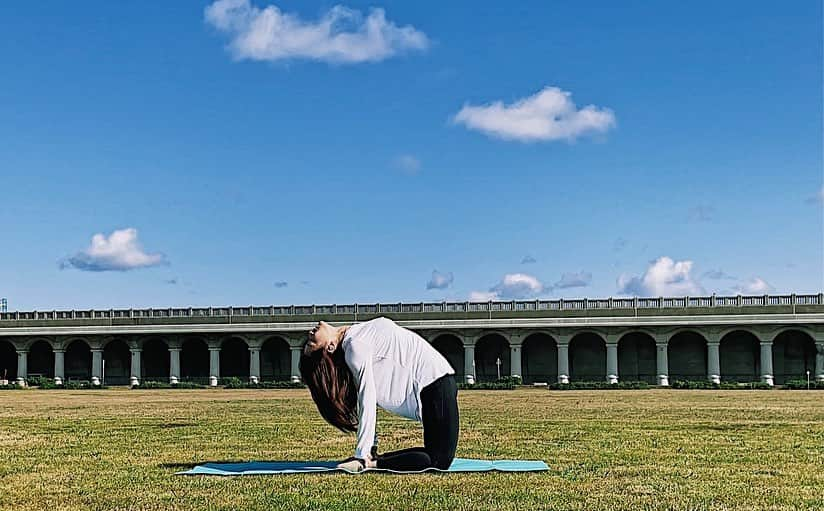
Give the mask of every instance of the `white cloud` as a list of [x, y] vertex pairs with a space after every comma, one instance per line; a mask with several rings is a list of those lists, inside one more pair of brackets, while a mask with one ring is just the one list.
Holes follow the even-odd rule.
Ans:
[[277, 281], [273, 284], [277, 288], [283, 288], [288, 287], [288, 282], [286, 281]]
[[421, 165], [420, 159], [410, 154], [403, 154], [396, 157], [393, 161], [393, 165], [407, 175], [415, 175], [419, 172]]
[[536, 277], [522, 273], [513, 273], [511, 274], [506, 274], [501, 281], [487, 291], [474, 291], [470, 293], [470, 301], [476, 301], [521, 299], [534, 298], [545, 290], [545, 286]]
[[158, 253], [152, 254], [144, 252], [138, 240], [138, 231], [132, 227], [113, 231], [108, 237], [101, 233], [93, 235], [89, 248], [68, 258], [60, 263], [61, 269], [72, 268], [85, 271], [125, 271], [164, 264], [167, 262], [164, 256]]
[[260, 8], [252, 5], [250, 0], [217, 0], [205, 8], [205, 21], [230, 37], [229, 50], [237, 60], [278, 61], [302, 59], [342, 64], [380, 61], [408, 50], [426, 50], [430, 44], [427, 35], [409, 25], [399, 26], [386, 19], [384, 10], [379, 8], [371, 9], [366, 17], [358, 11], [339, 5], [333, 7], [316, 20], [303, 20], [297, 14], [282, 12], [275, 4]]
[[709, 270], [703, 273], [701, 277], [715, 280], [736, 280], [736, 277], [728, 274], [722, 270], [718, 269], [716, 270]]
[[447, 273], [443, 273], [433, 270], [432, 275], [426, 286], [426, 290], [437, 289], [445, 289], [449, 287], [453, 282], [454, 278], [451, 272]]
[[808, 197], [805, 202], [809, 204], [820, 205], [824, 204], [824, 186], [818, 190], [816, 192], [813, 196]]
[[742, 282], [733, 288], [735, 291], [742, 294], [750, 294], [759, 295], [768, 293], [773, 290], [773, 286], [768, 283], [759, 277], [754, 277]]
[[650, 263], [643, 275], [637, 276], [621, 275], [617, 281], [618, 293], [622, 294], [640, 296], [679, 296], [704, 294], [704, 289], [696, 279], [691, 274], [693, 262], [688, 260], [682, 261], [673, 261], [670, 257], [663, 256]]
[[562, 289], [577, 287], [586, 287], [592, 282], [592, 274], [589, 272], [582, 271], [577, 273], [566, 273], [562, 274], [561, 279], [552, 286], [553, 288]]
[[607, 108], [601, 108], [591, 105], [578, 109], [571, 98], [571, 93], [556, 87], [546, 87], [534, 95], [519, 100], [507, 106], [500, 100], [485, 105], [477, 106], [467, 104], [452, 118], [453, 122], [497, 138], [527, 142], [564, 140], [571, 141], [582, 135], [607, 131], [615, 125], [616, 120], [613, 112]]
[[527, 256], [524, 256], [521, 262], [521, 264], [533, 264], [537, 262], [537, 260], [533, 257], [529, 255], [525, 255]]

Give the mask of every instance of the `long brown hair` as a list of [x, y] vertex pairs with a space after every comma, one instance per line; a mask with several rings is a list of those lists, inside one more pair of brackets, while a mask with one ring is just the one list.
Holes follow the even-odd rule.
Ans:
[[345, 362], [343, 346], [339, 346], [331, 355], [326, 349], [319, 349], [307, 355], [302, 351], [299, 366], [302, 377], [307, 385], [320, 413], [327, 422], [344, 432], [353, 432], [357, 430], [358, 423], [357, 404], [358, 395], [353, 376]]

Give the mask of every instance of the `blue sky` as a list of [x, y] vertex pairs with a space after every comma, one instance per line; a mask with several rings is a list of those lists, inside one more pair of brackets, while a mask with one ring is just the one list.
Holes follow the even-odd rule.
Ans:
[[9, 309], [243, 304], [332, 303], [664, 294], [817, 292], [822, 289], [822, 14], [821, 2], [524, 2], [517, 4], [470, 2], [320, 2], [224, 0], [220, 2], [37, 2], [0, 4], [0, 215], [0, 295], [9, 298]]

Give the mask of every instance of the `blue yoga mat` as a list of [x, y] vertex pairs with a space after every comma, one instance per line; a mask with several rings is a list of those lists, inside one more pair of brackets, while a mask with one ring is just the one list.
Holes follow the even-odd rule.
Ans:
[[[177, 473], [184, 475], [216, 475], [225, 476], [287, 474], [343, 471], [336, 468], [337, 461], [275, 461], [273, 462], [214, 463], [208, 463], [196, 466], [189, 470]], [[417, 472], [403, 472], [381, 469], [370, 469], [365, 472], [419, 473], [424, 472], [488, 472], [492, 471], [511, 472], [523, 472], [544, 471], [548, 470], [548, 466], [542, 461], [514, 460], [497, 460], [493, 461], [456, 458], [447, 470], [442, 470], [433, 468]]]

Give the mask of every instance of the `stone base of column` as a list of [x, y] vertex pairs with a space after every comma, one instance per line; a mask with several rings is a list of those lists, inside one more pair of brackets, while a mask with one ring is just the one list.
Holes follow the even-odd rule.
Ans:
[[661, 386], [665, 387], [669, 386], [669, 382], [668, 375], [662, 374], [658, 376], [658, 385]]
[[465, 376], [466, 383], [470, 385], [474, 384], [475, 383], [475, 379], [474, 375], [470, 374], [469, 374]]
[[714, 375], [710, 375], [709, 378], [710, 382], [714, 384], [720, 384], [721, 378], [720, 380], [720, 375], [718, 375], [712, 374]]
[[611, 374], [607, 376], [607, 380], [609, 384], [617, 384], [618, 382], [618, 376], [613, 374]]
[[100, 386], [101, 383], [99, 378], [97, 376], [93, 376], [91, 379], [91, 384], [94, 386]]
[[61, 377], [57, 376], [54, 379], [54, 384], [57, 386], [61, 386], [63, 385], [63, 381]]
[[130, 386], [134, 387], [139, 386], [139, 381], [137, 377], [132, 376], [131, 378], [130, 376]]
[[179, 382], [179, 380], [177, 376], [170, 376], [169, 381], [171, 385], [177, 385]]
[[819, 382], [824, 382], [824, 374], [820, 374], [816, 376], [816, 380]]
[[27, 385], [27, 383], [25, 379], [21, 377], [18, 377], [16, 380], [16, 384], [21, 387], [26, 387]]
[[292, 375], [291, 378], [291, 382], [294, 383], [300, 383], [301, 379], [301, 377], [296, 375]]
[[565, 374], [560, 374], [558, 377], [558, 382], [561, 384], [568, 384], [570, 380], [569, 381], [569, 376]]
[[215, 376], [210, 376], [209, 381], [209, 386], [214, 387], [218, 386], [218, 378]]
[[256, 384], [259, 382], [259, 378], [256, 376], [250, 376], [249, 380], [251, 384]]
[[764, 383], [768, 384], [770, 386], [774, 386], [774, 379], [773, 375], [762, 375], [760, 380]]

